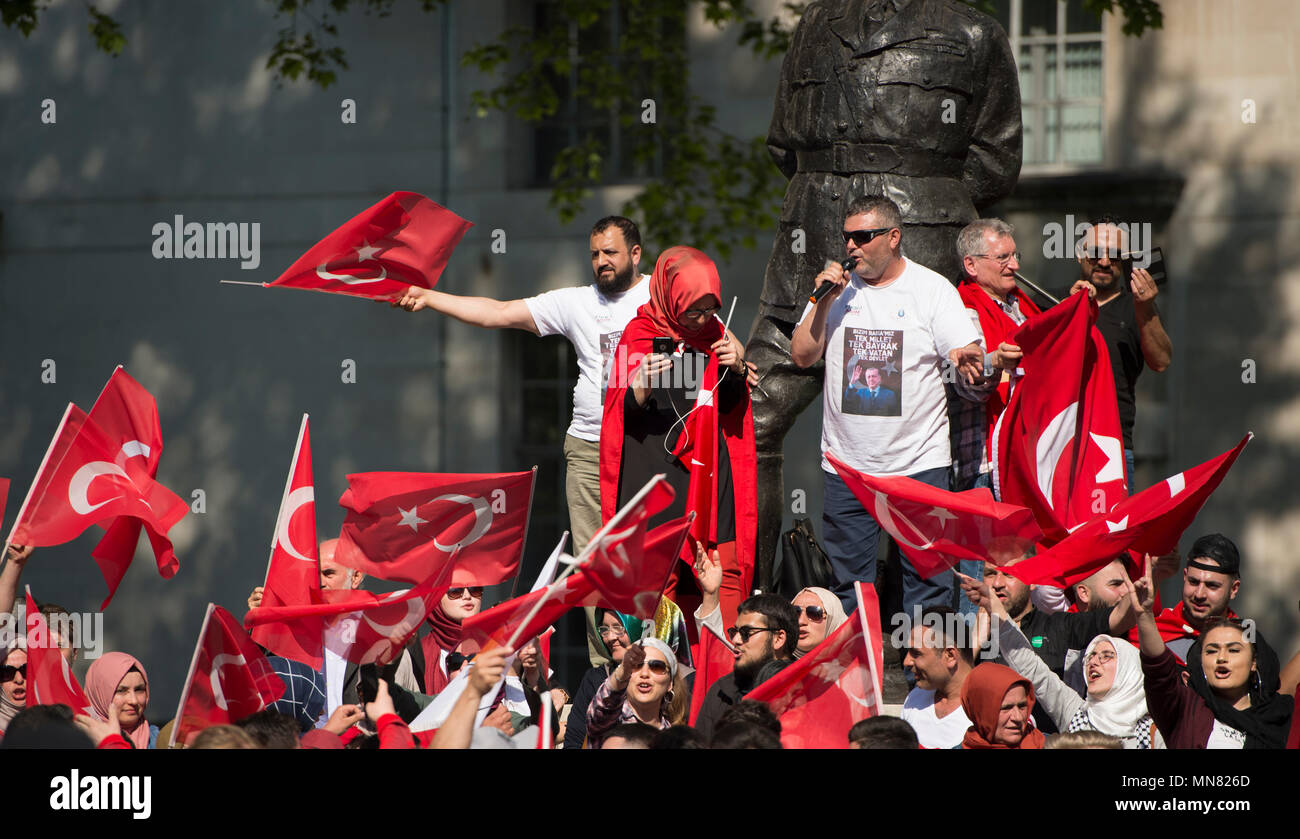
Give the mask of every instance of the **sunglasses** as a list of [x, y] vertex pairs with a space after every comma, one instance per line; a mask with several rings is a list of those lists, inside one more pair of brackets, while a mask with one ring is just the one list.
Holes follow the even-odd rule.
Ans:
[[26, 681], [27, 671], [27, 664], [15, 666], [7, 665], [0, 666], [0, 682], [5, 682], [12, 681], [17, 674], [21, 674]]
[[820, 622], [826, 618], [827, 614], [823, 606], [807, 606], [801, 607], [796, 604], [795, 609], [802, 613], [805, 613], [809, 619], [814, 622]]
[[768, 627], [740, 626], [732, 626], [727, 631], [727, 637], [730, 638], [736, 635], [740, 636], [742, 643], [747, 643], [753, 635], [763, 632], [769, 632], [773, 630]]
[[851, 239], [856, 247], [861, 247], [869, 243], [880, 235], [890, 232], [893, 228], [879, 228], [873, 229], [847, 231], [842, 231], [843, 241], [847, 244]]
[[643, 666], [649, 668], [652, 673], [658, 675], [663, 675], [669, 673], [669, 666], [666, 661], [646, 659]]
[[447, 596], [451, 599], [456, 600], [461, 599], [467, 590], [473, 598], [482, 598], [484, 591], [484, 587], [480, 586], [474, 586], [472, 587], [455, 587], [447, 589]]

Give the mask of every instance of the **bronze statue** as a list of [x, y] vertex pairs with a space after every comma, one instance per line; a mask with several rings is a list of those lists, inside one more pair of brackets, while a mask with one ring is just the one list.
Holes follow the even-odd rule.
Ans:
[[844, 258], [841, 230], [844, 209], [854, 197], [880, 193], [896, 202], [904, 218], [902, 248], [906, 256], [950, 278], [957, 275], [956, 235], [963, 226], [1013, 190], [1020, 169], [1022, 132], [1018, 75], [1007, 37], [997, 22], [957, 0], [817, 0], [805, 10], [784, 61], [767, 143], [777, 165], [790, 180], [746, 355], [765, 376], [753, 395], [758, 462], [759, 512], [756, 584], [767, 590], [784, 511], [783, 439], [799, 415], [819, 394], [824, 374], [823, 364], [800, 370], [790, 360], [790, 337], [827, 258]]

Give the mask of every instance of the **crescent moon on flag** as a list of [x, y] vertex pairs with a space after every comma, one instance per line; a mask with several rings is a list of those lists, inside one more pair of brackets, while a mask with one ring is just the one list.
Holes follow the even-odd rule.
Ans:
[[630, 568], [630, 561], [626, 556], [626, 552], [619, 543], [637, 529], [635, 524], [621, 531], [608, 534], [601, 541], [612, 541], [616, 543], [614, 546], [617, 554], [602, 550], [610, 560], [610, 569], [616, 579], [621, 579]]
[[[363, 618], [370, 627], [381, 636], [391, 639], [395, 635], [405, 634], [419, 625], [423, 617], [424, 605], [423, 598], [417, 597], [406, 601], [406, 614], [395, 623], [389, 625], [377, 624], [367, 615], [363, 614]], [[408, 594], [410, 589], [395, 592], [388, 598], [390, 602], [401, 596]]]
[[[934, 544], [933, 540], [927, 541], [923, 544], [915, 544], [902, 537], [900, 529], [894, 519], [894, 513], [896, 512], [883, 493], [875, 491], [875, 516], [880, 525], [897, 541], [910, 548], [922, 551], [930, 549]], [[914, 532], [924, 534], [920, 528], [900, 513], [899, 518], [910, 526]]]
[[1036, 469], [1039, 489], [1049, 508], [1054, 509], [1052, 491], [1054, 476], [1062, 454], [1075, 435], [1078, 401], [1072, 403], [1053, 419], [1039, 436], [1036, 447]]
[[68, 493], [69, 502], [75, 512], [81, 515], [87, 515], [106, 504], [123, 497], [119, 495], [93, 505], [89, 503], [87, 495], [90, 484], [97, 477], [103, 475], [116, 475], [130, 480], [126, 472], [115, 464], [103, 461], [93, 461], [84, 465], [75, 472], [69, 484]]
[[368, 279], [358, 278], [350, 275], [338, 274], [333, 273], [327, 270], [328, 262], [324, 262], [317, 267], [316, 272], [318, 278], [337, 281], [349, 285], [354, 285], [378, 282], [387, 278], [386, 267], [381, 265], [381, 271], [380, 276]]
[[470, 505], [473, 509], [475, 517], [475, 524], [468, 534], [461, 540], [451, 545], [444, 545], [434, 536], [434, 545], [441, 550], [449, 553], [459, 548], [464, 548], [480, 539], [490, 528], [493, 518], [492, 511], [486, 500], [480, 497], [470, 497], [459, 494], [450, 494], [437, 497], [426, 503], [430, 504], [440, 501], [448, 501]]
[[314, 502], [314, 488], [310, 486], [297, 488], [286, 498], [286, 510], [277, 527], [276, 540], [281, 549], [296, 559], [309, 562], [316, 561], [299, 552], [293, 544], [289, 532], [289, 526], [294, 514], [300, 507]]
[[138, 440], [132, 440], [123, 443], [120, 451], [123, 459], [128, 459], [132, 457], [141, 457], [148, 458], [150, 454], [150, 449], [148, 445]]
[[246, 660], [242, 654], [232, 655], [222, 653], [213, 658], [210, 676], [210, 683], [215, 703], [223, 710], [228, 710], [228, 705], [221, 686], [219, 676], [221, 667], [226, 664], [232, 664], [247, 665]]

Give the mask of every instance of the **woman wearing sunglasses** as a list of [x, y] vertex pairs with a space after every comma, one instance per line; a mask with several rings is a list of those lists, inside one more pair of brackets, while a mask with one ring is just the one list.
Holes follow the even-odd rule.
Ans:
[[27, 666], [27, 656], [25, 650], [14, 643], [6, 650], [3, 661], [0, 665], [0, 735], [4, 732], [15, 715], [25, 707], [27, 687], [26, 682]]
[[435, 695], [444, 689], [450, 681], [447, 665], [447, 655], [453, 652], [469, 653], [478, 651], [477, 644], [462, 642], [462, 621], [481, 610], [484, 590], [483, 586], [451, 587], [428, 618], [431, 629], [421, 642], [425, 663], [425, 691], [430, 695]]
[[[599, 749], [610, 729], [619, 724], [641, 722], [662, 730], [685, 721], [685, 712], [689, 707], [689, 701], [674, 703], [675, 698], [686, 699], [684, 681], [679, 677], [676, 657], [667, 643], [654, 638], [646, 638], [631, 645], [624, 654], [621, 661], [597, 691], [587, 712], [586, 749]], [[672, 706], [677, 713], [669, 712]]]
[[[820, 644], [848, 619], [839, 599], [826, 588], [810, 587], [800, 591], [791, 602], [798, 612], [799, 635], [794, 653], [794, 658], [799, 658]], [[720, 636], [725, 634], [718, 596], [723, 572], [721, 562], [717, 551], [707, 552], [696, 542], [694, 567], [697, 582], [702, 594], [702, 601], [694, 616], [700, 631], [706, 624]]]

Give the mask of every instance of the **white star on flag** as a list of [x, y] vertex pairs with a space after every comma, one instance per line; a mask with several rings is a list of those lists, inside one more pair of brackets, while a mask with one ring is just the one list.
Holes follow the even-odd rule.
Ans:
[[365, 241], [362, 247], [357, 248], [358, 260], [363, 261], [374, 258], [378, 253], [382, 251], [382, 248], [375, 247], [371, 246], [369, 242]]
[[427, 523], [427, 520], [420, 518], [417, 513], [418, 505], [408, 510], [404, 510], [399, 507], [397, 508], [402, 517], [397, 526], [409, 526], [413, 532], [418, 530], [419, 524]]
[[1170, 492], [1171, 498], [1181, 493], [1185, 488], [1185, 476], [1181, 472], [1166, 479]]
[[1125, 515], [1118, 523], [1105, 522], [1109, 533], [1115, 533], [1127, 529], [1129, 516]]
[[1107, 458], [1107, 462], [1097, 474], [1094, 481], [1099, 484], [1125, 479], [1124, 458], [1122, 442], [1117, 438], [1095, 434], [1090, 432], [1090, 436]]
[[946, 527], [947, 522], [958, 518], [946, 508], [936, 506], [927, 514], [938, 518], [941, 522], [941, 526]]

